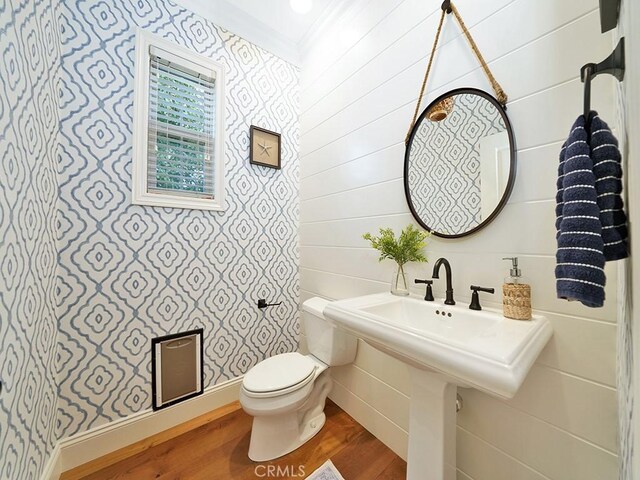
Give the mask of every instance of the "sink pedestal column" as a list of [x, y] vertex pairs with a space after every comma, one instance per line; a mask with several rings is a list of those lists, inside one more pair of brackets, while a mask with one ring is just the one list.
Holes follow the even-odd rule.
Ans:
[[409, 366], [412, 386], [410, 405], [409, 439], [407, 473], [407, 480], [456, 480], [456, 400], [457, 386], [449, 382], [445, 376], [434, 372]]

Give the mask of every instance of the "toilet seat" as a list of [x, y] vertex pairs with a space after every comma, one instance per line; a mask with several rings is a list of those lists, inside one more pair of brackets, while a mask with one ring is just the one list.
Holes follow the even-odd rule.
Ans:
[[249, 370], [243, 380], [243, 389], [245, 394], [250, 397], [261, 398], [283, 395], [302, 388], [314, 379], [318, 365], [306, 356], [294, 352], [276, 355], [261, 362]]

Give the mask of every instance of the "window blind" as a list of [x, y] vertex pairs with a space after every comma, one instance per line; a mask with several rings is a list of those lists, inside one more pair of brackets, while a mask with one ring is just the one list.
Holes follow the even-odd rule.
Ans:
[[171, 194], [212, 200], [215, 196], [215, 172], [214, 163], [215, 131], [215, 78], [212, 71], [207, 72], [204, 68], [155, 47], [151, 47], [150, 56], [147, 179], [148, 191], [154, 193]]

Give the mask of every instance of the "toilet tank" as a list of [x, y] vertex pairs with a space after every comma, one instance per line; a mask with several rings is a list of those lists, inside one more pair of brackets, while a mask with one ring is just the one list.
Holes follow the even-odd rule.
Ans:
[[348, 364], [353, 362], [355, 358], [357, 349], [357, 338], [350, 334], [338, 328], [326, 321], [322, 313], [324, 308], [329, 302], [321, 298], [315, 297], [309, 299], [302, 304], [302, 327], [307, 341], [309, 352], [324, 363], [330, 366], [336, 366]]

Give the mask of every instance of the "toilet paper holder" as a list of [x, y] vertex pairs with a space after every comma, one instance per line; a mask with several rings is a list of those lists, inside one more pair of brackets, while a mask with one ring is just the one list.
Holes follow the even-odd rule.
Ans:
[[266, 299], [259, 299], [257, 305], [259, 309], [264, 309], [268, 307], [281, 305], [282, 303], [283, 302], [273, 303], [270, 304], [266, 302]]

